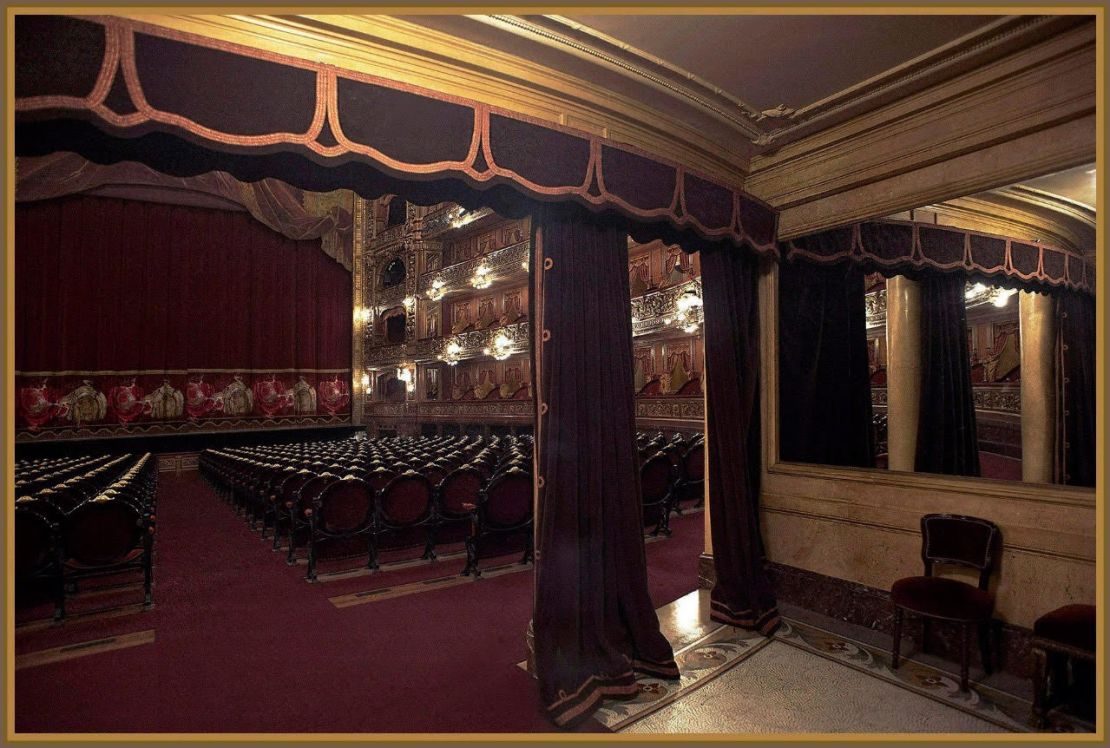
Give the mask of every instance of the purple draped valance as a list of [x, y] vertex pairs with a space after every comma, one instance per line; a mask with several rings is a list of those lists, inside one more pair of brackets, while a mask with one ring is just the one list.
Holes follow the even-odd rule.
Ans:
[[[729, 185], [625, 145], [477, 102], [335, 67], [113, 17], [17, 16], [15, 21], [16, 95], [17, 144], [30, 126], [77, 120], [113, 138], [137, 141], [153, 133], [172, 136], [204, 149], [234, 156], [298, 155], [324, 167], [366, 166], [395, 180], [460, 183], [479, 194], [507, 184], [524, 196], [547, 202], [571, 201], [595, 211], [612, 211], [640, 224], [651, 224], [705, 241], [730, 241], [764, 251], [775, 250], [776, 213], [767, 205]], [[298, 174], [297, 161], [270, 159], [282, 172], [267, 174], [307, 189], [317, 189], [319, 177]], [[170, 166], [178, 172], [208, 168], [211, 163], [182, 166], [180, 157]], [[148, 161], [135, 151], [112, 156]]]
[[1081, 255], [1071, 250], [989, 234], [940, 225], [890, 220], [875, 220], [830, 230], [782, 243], [779, 250], [785, 260], [801, 259], [822, 263], [851, 260], [887, 274], [912, 272], [917, 270], [962, 271], [968, 274], [1018, 284], [1032, 289], [1048, 287], [1065, 288], [1093, 293], [1095, 282], [1095, 267]]

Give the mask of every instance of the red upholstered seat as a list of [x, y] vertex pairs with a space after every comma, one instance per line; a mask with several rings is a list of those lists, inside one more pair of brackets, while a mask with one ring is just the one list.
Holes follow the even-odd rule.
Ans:
[[899, 579], [891, 588], [891, 600], [896, 604], [912, 612], [936, 618], [976, 621], [989, 618], [993, 610], [994, 594], [961, 581], [939, 577], [918, 576]]
[[1094, 605], [1070, 604], [1056, 609], [1038, 618], [1034, 624], [1033, 635], [1085, 650], [1094, 651], [1096, 646], [1096, 609]]

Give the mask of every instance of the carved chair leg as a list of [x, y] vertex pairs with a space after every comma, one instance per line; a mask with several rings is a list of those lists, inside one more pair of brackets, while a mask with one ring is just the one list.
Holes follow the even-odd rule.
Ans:
[[963, 623], [961, 626], [961, 661], [960, 690], [965, 692], [968, 690], [969, 672], [969, 629], [971, 624]]
[[1032, 650], [1034, 661], [1032, 717], [1033, 725], [1038, 729], [1044, 729], [1046, 725], [1048, 676], [1047, 659], [1047, 651], [1035, 646]]
[[465, 539], [466, 558], [467, 556], [466, 564], [461, 574], [468, 577], [472, 572], [476, 578], [480, 574], [477, 565], [477, 545], [474, 537], [470, 536]]
[[295, 508], [289, 509], [289, 521], [288, 550], [286, 560], [287, 565], [293, 565], [295, 562], [295, 550], [296, 546], [295, 541], [296, 537], [297, 523], [295, 515]]
[[309, 523], [307, 543], [308, 557], [308, 564], [306, 578], [309, 582], [313, 582], [317, 581], [316, 570], [316, 553], [315, 530], [315, 518], [310, 516]]
[[896, 608], [894, 618], [892, 652], [891, 665], [892, 669], [898, 669], [900, 662], [900, 649], [903, 621], [904, 614], [902, 608]]

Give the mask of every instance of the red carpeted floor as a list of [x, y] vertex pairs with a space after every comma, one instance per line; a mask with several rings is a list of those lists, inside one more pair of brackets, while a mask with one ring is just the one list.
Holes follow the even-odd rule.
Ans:
[[[15, 671], [16, 730], [22, 732], [525, 732], [554, 730], [542, 715], [534, 681], [515, 664], [524, 659], [524, 633], [531, 614], [532, 571], [482, 579], [474, 583], [339, 609], [327, 600], [331, 596], [458, 572], [461, 561], [312, 585], [305, 583], [303, 566], [290, 567], [218, 499], [196, 473], [161, 476], [159, 492], [155, 608], [149, 612], [17, 633], [17, 654], [106, 637], [154, 629], [155, 642]], [[673, 519], [674, 537], [646, 545], [652, 601], [659, 607], [696, 588], [698, 556], [702, 549], [703, 517], [700, 513]], [[583, 730], [605, 730], [591, 720]]]

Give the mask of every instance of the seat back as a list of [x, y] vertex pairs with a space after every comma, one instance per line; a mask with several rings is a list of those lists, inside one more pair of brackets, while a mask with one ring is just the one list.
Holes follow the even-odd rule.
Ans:
[[392, 530], [419, 525], [431, 516], [433, 505], [433, 491], [430, 482], [422, 475], [414, 471], [409, 471], [398, 476], [388, 483], [379, 495], [378, 501], [379, 515], [383, 523]]
[[17, 502], [14, 517], [15, 554], [15, 574], [18, 579], [36, 574], [49, 566], [53, 560], [51, 552], [54, 546], [54, 531], [53, 524], [44, 511], [37, 511], [30, 502], [20, 506]]
[[374, 491], [365, 481], [351, 476], [327, 484], [320, 493], [317, 500], [316, 517], [317, 527], [326, 533], [336, 535], [354, 534], [363, 531], [372, 520]]
[[493, 478], [484, 492], [482, 517], [487, 527], [495, 529], [512, 529], [525, 527], [532, 520], [534, 504], [533, 481], [531, 474], [514, 468]]
[[380, 491], [384, 489], [386, 485], [394, 479], [397, 475], [393, 471], [383, 466], [377, 466], [370, 471], [366, 476], [366, 480], [371, 487], [376, 491]]
[[927, 514], [921, 518], [922, 554], [926, 576], [932, 576], [935, 563], [952, 564], [977, 569], [980, 573], [979, 588], [986, 590], [994, 563], [1001, 546], [1001, 532], [996, 524], [988, 520], [970, 516], [946, 514]]
[[646, 461], [641, 467], [641, 493], [644, 506], [653, 506], [665, 501], [671, 491], [673, 466], [668, 456], [660, 453]]
[[446, 476], [440, 486], [440, 507], [444, 515], [452, 518], [456, 518], [467, 515], [470, 511], [462, 505], [467, 504], [477, 505], [484, 480], [480, 472], [474, 469], [466, 467], [462, 467], [453, 471]]
[[699, 482], [703, 480], [704, 476], [704, 446], [701, 442], [691, 446], [686, 452], [683, 458], [683, 466], [686, 479], [692, 482]]
[[87, 566], [105, 566], [121, 561], [139, 544], [145, 528], [143, 518], [133, 505], [123, 500], [98, 498], [84, 502], [68, 515], [62, 525], [63, 546], [66, 558]]
[[326, 472], [320, 475], [313, 476], [302, 485], [298, 492], [298, 501], [301, 511], [305, 509], [314, 507], [325, 488], [339, 478], [339, 477]]

